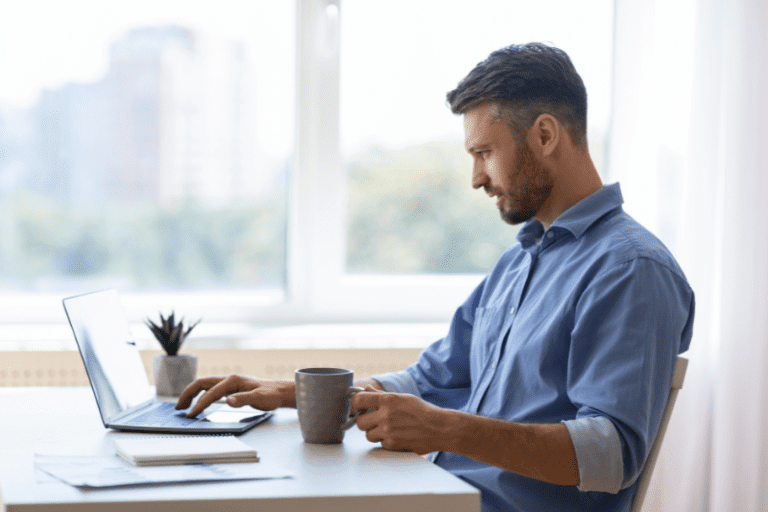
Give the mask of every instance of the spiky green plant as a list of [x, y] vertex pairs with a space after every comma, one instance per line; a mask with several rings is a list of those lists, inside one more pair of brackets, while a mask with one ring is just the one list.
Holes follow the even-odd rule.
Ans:
[[200, 323], [200, 319], [185, 330], [184, 331], [183, 318], [177, 323], [175, 321], [175, 315], [173, 311], [166, 319], [160, 313], [160, 325], [155, 324], [148, 317], [145, 322], [168, 355], [173, 356], [177, 354], [182, 344], [194, 327]]

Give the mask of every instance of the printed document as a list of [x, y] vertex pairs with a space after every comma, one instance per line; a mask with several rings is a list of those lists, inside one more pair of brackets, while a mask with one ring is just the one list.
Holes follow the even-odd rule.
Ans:
[[147, 484], [188, 482], [197, 481], [222, 481], [287, 478], [294, 476], [292, 472], [274, 465], [262, 463], [199, 464], [185, 465], [136, 467], [116, 456], [101, 455], [93, 456], [64, 456], [35, 454], [35, 464], [38, 469], [70, 485], [78, 487], [108, 487]]

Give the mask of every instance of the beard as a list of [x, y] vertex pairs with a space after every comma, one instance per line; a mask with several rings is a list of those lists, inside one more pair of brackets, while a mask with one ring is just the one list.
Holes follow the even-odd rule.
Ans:
[[549, 168], [537, 160], [534, 154], [525, 142], [518, 143], [516, 158], [518, 170], [516, 174], [517, 182], [516, 190], [505, 191], [503, 195], [504, 200], [499, 203], [500, 217], [506, 222], [513, 225], [528, 221], [535, 216], [550, 195], [554, 184]]

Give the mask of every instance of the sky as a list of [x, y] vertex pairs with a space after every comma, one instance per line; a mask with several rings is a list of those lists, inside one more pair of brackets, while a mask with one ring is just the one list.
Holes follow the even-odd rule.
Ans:
[[[586, 84], [590, 103], [590, 128], [605, 131], [610, 121], [610, 101], [613, 9], [611, 0], [553, 0], [546, 2], [503, 0], [342, 0], [340, 8], [341, 30], [341, 123], [343, 151], [350, 153], [372, 144], [396, 147], [441, 138], [462, 138], [462, 122], [445, 107], [445, 96], [472, 67], [492, 51], [512, 43], [547, 40], [568, 52]], [[9, 107], [31, 107], [43, 88], [57, 88], [71, 82], [84, 83], [97, 81], [107, 72], [109, 45], [135, 26], [184, 25], [216, 38], [244, 40], [254, 58], [258, 145], [263, 153], [290, 154], [293, 142], [293, 122], [295, 46], [295, 3], [285, 0], [207, 0], [0, 0], [0, 104]]]

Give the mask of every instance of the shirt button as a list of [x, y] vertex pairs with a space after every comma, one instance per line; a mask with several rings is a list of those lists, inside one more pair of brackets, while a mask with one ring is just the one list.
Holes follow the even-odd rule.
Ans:
[[510, 311], [510, 314], [514, 314], [515, 310], [515, 307], [512, 307]]
[[548, 231], [546, 236], [550, 239], [554, 236], [552, 231]]
[[493, 365], [491, 365], [493, 369], [495, 369], [497, 365], [497, 363], [495, 362], [493, 363], [491, 364]]

